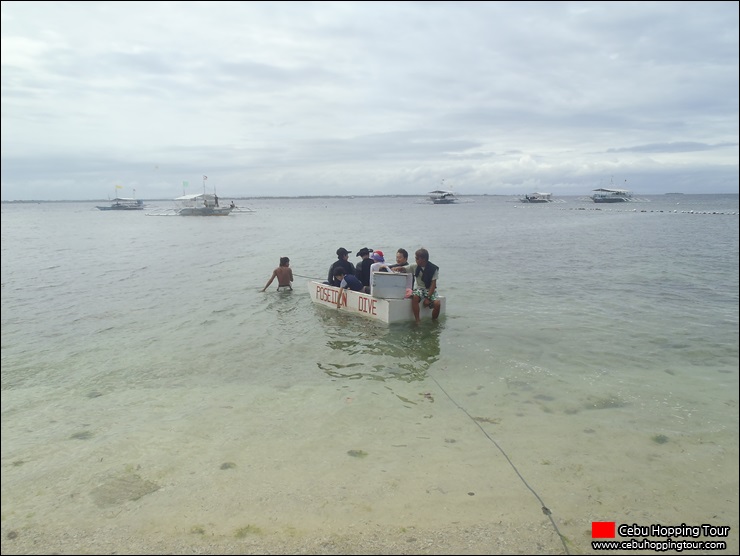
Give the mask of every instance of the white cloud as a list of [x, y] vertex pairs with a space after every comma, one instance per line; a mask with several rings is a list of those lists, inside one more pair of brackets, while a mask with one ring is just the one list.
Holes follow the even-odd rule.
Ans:
[[676, 191], [679, 180], [689, 192], [738, 192], [738, 5], [728, 2], [545, 2], [317, 2], [3, 2], [2, 8], [2, 199], [88, 199], [105, 197], [114, 183], [134, 188], [144, 198], [167, 198], [179, 195], [183, 179], [196, 184], [204, 172], [224, 196], [333, 194], [423, 194], [448, 178], [460, 193], [512, 194], [540, 188], [562, 194], [584, 194], [610, 175], [627, 180], [640, 195]]

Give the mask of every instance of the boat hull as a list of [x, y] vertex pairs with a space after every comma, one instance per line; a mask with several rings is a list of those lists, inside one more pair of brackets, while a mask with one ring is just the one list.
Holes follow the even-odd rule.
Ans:
[[111, 204], [106, 206], [97, 206], [96, 208], [103, 211], [118, 210], [144, 210], [144, 201], [140, 199], [117, 197], [111, 200]]
[[230, 207], [186, 207], [179, 209], [178, 214], [182, 216], [228, 216], [232, 210]]
[[97, 206], [96, 209], [103, 211], [120, 211], [141, 210], [145, 209], [143, 205], [137, 206]]
[[629, 198], [621, 197], [597, 197], [592, 199], [594, 203], [614, 203], [629, 202], [630, 200]]
[[[413, 321], [414, 317], [411, 305], [411, 298], [399, 299], [387, 299], [375, 297], [368, 294], [347, 290], [341, 291], [342, 299], [342, 307], [337, 310], [337, 303], [340, 293], [340, 288], [316, 281], [308, 281], [308, 290], [313, 302], [334, 310], [360, 316], [388, 324], [399, 322]], [[432, 311], [426, 308], [421, 308], [420, 317], [430, 319]], [[446, 299], [440, 295], [439, 299], [441, 304], [440, 315], [445, 314]]]

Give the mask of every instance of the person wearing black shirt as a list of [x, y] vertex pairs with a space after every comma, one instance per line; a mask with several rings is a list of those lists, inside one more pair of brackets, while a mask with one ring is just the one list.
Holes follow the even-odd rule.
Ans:
[[336, 250], [337, 260], [330, 267], [326, 283], [339, 288], [340, 282], [335, 280], [334, 272], [337, 267], [341, 267], [345, 270], [346, 274], [355, 275], [355, 267], [348, 259], [349, 255], [349, 251], [342, 247]]

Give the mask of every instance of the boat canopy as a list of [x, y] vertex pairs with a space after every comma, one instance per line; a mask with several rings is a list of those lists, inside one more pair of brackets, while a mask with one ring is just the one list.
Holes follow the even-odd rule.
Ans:
[[204, 197], [204, 194], [200, 193], [202, 194], [190, 194], [175, 198], [175, 200], [182, 201], [189, 200], [193, 200]]
[[620, 193], [629, 193], [629, 190], [621, 189], [614, 189], [600, 188], [598, 189], [594, 189], [593, 191], [599, 192]]

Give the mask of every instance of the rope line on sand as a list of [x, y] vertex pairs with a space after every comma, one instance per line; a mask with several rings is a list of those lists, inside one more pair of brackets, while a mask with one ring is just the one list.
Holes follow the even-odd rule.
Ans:
[[505, 458], [522, 482], [532, 493], [540, 503], [542, 512], [548, 517], [554, 530], [560, 539], [563, 545], [566, 554], [570, 554], [565, 540], [553, 518], [551, 510], [547, 507], [540, 496], [528, 483], [503, 449], [488, 433], [468, 412], [468, 411], [455, 401], [452, 397], [441, 385], [434, 377], [427, 373], [430, 378], [435, 382], [440, 390], [447, 396], [449, 400], [467, 416], [495, 446]]

